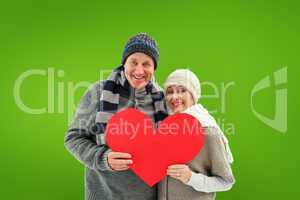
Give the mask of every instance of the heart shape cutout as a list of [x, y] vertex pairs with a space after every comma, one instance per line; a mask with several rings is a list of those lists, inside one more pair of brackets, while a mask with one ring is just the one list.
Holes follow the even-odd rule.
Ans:
[[159, 123], [157, 130], [154, 129], [152, 121], [145, 113], [132, 108], [128, 108], [117, 113], [111, 117], [107, 124], [106, 131], [106, 143], [113, 151], [130, 153], [132, 156], [133, 164], [129, 166], [144, 182], [150, 186], [152, 186], [160, 181], [165, 177], [168, 166], [175, 164], [186, 164], [194, 158], [200, 151], [204, 145], [204, 136], [202, 127], [199, 121], [191, 115], [183, 113], [180, 113], [169, 116]]

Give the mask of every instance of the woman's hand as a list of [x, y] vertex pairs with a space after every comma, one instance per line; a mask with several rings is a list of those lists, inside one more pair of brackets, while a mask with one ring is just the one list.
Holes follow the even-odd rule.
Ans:
[[188, 166], [187, 165], [177, 164], [175, 165], [170, 165], [167, 170], [167, 175], [171, 176], [171, 177], [179, 180], [183, 182], [183, 183], [187, 183], [189, 181], [192, 174], [192, 172]]

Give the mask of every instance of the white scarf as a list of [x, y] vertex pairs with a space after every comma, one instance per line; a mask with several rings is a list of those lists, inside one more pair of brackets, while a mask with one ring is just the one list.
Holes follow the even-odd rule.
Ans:
[[233, 163], [234, 160], [233, 157], [231, 150], [229, 146], [228, 140], [218, 125], [215, 120], [204, 107], [200, 104], [196, 104], [183, 111], [183, 112], [191, 115], [198, 119], [203, 127], [214, 127], [218, 129], [220, 131], [217, 131], [221, 134], [224, 145], [227, 152], [227, 158], [229, 162], [229, 163]]

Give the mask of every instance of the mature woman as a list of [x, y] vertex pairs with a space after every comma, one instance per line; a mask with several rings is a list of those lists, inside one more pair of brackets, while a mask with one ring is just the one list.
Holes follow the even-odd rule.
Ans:
[[214, 119], [202, 105], [197, 103], [200, 97], [200, 82], [194, 73], [189, 70], [179, 69], [169, 75], [164, 85], [167, 104], [170, 114], [173, 114], [182, 112], [190, 114], [197, 118], [204, 128], [205, 138], [205, 146], [194, 159], [186, 165], [179, 164], [175, 164], [168, 167], [167, 172], [168, 176], [159, 184], [159, 200], [210, 200], [215, 199], [215, 194], [216, 192], [229, 190], [235, 182], [230, 165], [233, 161], [233, 159], [228, 143], [227, 139], [217, 124]]
[[105, 145], [105, 135], [104, 135], [106, 124], [112, 115], [121, 110], [130, 107], [134, 107], [148, 114], [151, 118], [154, 124], [158, 124], [167, 114], [163, 93], [152, 80], [159, 58], [159, 52], [155, 41], [147, 35], [142, 33], [135, 36], [129, 39], [124, 48], [122, 58], [122, 65], [114, 70], [107, 80], [97, 82], [83, 97], [78, 108], [74, 119], [65, 138], [65, 146], [75, 158], [85, 165], [85, 200], [131, 200], [135, 199], [152, 200], [157, 200], [157, 192], [156, 187], [149, 187], [142, 181], [128, 168], [128, 164], [132, 163], [131, 157], [128, 153], [120, 152], [114, 152]]

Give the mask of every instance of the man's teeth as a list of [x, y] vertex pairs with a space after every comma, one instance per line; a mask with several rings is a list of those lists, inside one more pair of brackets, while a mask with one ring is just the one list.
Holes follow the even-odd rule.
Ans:
[[139, 80], [144, 78], [144, 76], [139, 77], [135, 76], [133, 76], [134, 78]]

